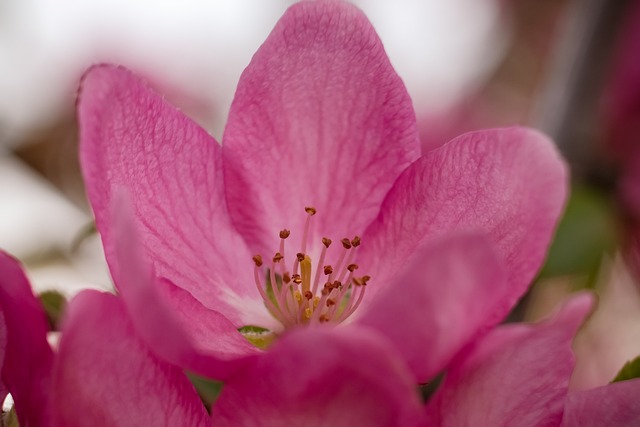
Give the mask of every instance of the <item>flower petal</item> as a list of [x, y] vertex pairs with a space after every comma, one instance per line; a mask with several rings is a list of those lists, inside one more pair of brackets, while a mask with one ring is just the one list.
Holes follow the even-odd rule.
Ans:
[[[441, 239], [420, 250], [408, 269], [396, 279], [396, 283], [375, 295], [369, 306], [363, 307], [364, 313], [355, 321], [359, 324], [373, 328], [388, 337], [403, 356], [416, 376], [418, 382], [426, 382], [445, 367], [458, 351], [485, 328], [489, 319], [495, 316], [496, 310], [502, 310], [503, 298], [507, 291], [504, 271], [488, 238], [482, 235], [469, 234]], [[372, 281], [368, 288], [378, 285]]]
[[[382, 200], [398, 175], [419, 155], [420, 149], [415, 116], [410, 99], [402, 82], [393, 69], [372, 26], [360, 11], [345, 1], [298, 2], [286, 12], [254, 57], [240, 79], [223, 140], [227, 195], [234, 222], [254, 251], [276, 251], [278, 231], [283, 227], [302, 231], [305, 216], [303, 208], [310, 205], [318, 209], [314, 235], [328, 234], [333, 239], [361, 233], [378, 212]], [[296, 249], [302, 232], [291, 236]]]
[[278, 340], [269, 352], [256, 359], [256, 363], [227, 382], [212, 411], [212, 416], [216, 426], [237, 426], [241, 425], [262, 426], [407, 426], [422, 425], [423, 409], [410, 374], [402, 362], [381, 337], [373, 332], [356, 328], [330, 328], [321, 327], [313, 329], [298, 329]]
[[565, 166], [551, 142], [542, 134], [528, 128], [507, 128], [480, 131], [464, 134], [438, 149], [427, 153], [410, 167], [397, 181], [383, 205], [380, 215], [365, 234], [358, 262], [380, 283], [392, 283], [389, 279], [398, 269], [425, 242], [453, 231], [475, 230], [489, 233], [506, 265], [510, 290], [504, 308], [495, 321], [501, 320], [524, 293], [540, 267], [564, 204], [567, 190], [567, 179]]
[[431, 425], [446, 426], [469, 426], [474, 425], [504, 427], [557, 426], [561, 421], [565, 397], [574, 361], [571, 345], [572, 338], [592, 306], [593, 298], [587, 293], [572, 299], [552, 320], [536, 325], [508, 325], [496, 329], [458, 356], [447, 373], [439, 389], [428, 403], [427, 410]]
[[202, 426], [210, 425], [207, 412], [192, 385], [181, 370], [160, 360], [152, 354], [136, 335], [121, 301], [113, 295], [90, 290], [79, 293], [69, 305], [59, 346], [59, 355], [54, 368], [52, 402], [54, 425], [63, 426], [173, 426], [177, 425]]
[[46, 336], [49, 329], [45, 315], [40, 303], [32, 293], [29, 283], [17, 261], [0, 250], [0, 322], [3, 333], [0, 342], [1, 380], [4, 390], [12, 394], [19, 423], [23, 426], [48, 426], [48, 399], [53, 353], [47, 341]]
[[151, 90], [128, 70], [112, 66], [95, 66], [87, 72], [82, 83], [78, 108], [81, 144], [80, 150], [82, 167], [88, 194], [116, 285], [120, 285], [113, 263], [112, 234], [109, 221], [109, 212], [115, 189], [125, 187], [132, 197], [143, 244], [151, 259], [157, 275], [166, 278], [192, 294], [207, 307], [220, 311], [234, 322], [241, 323], [236, 309], [230, 307], [225, 290], [239, 297], [254, 295], [251, 256], [230, 223], [223, 190], [220, 146], [206, 132]]
[[187, 292], [177, 287], [169, 281], [154, 279], [148, 272], [142, 252], [143, 248], [138, 243], [136, 230], [124, 194], [117, 194], [114, 224], [112, 228], [115, 245], [115, 259], [120, 272], [121, 284], [121, 294], [134, 326], [147, 345], [162, 358], [183, 368], [191, 370], [205, 376], [222, 379], [231, 374], [245, 363], [245, 356], [255, 353], [259, 351], [245, 339], [231, 322], [221, 314], [205, 307]]
[[638, 400], [640, 393], [640, 378], [626, 381], [618, 382], [593, 389], [569, 394], [565, 408], [562, 427], [623, 427], [640, 425], [640, 407]]

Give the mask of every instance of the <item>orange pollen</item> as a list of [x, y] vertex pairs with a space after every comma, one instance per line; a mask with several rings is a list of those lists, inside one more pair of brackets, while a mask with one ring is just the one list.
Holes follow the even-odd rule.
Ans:
[[296, 253], [292, 263], [288, 265], [286, 253], [292, 253], [285, 250], [285, 241], [291, 234], [291, 230], [283, 229], [279, 231], [280, 247], [273, 257], [271, 265], [264, 265], [262, 257], [258, 255], [254, 256], [256, 285], [269, 312], [287, 329], [299, 325], [317, 325], [323, 323], [340, 323], [350, 317], [359, 306], [364, 296], [367, 282], [371, 279], [367, 275], [356, 277], [353, 273], [360, 268], [355, 262], [357, 249], [361, 244], [361, 239], [358, 235], [352, 239], [344, 238], [340, 240], [342, 247], [332, 254], [332, 264], [325, 263], [332, 241], [326, 237], [322, 237], [318, 262], [314, 265], [307, 249], [308, 240], [311, 234], [312, 218], [317, 212], [314, 207], [305, 207], [305, 211], [308, 215], [305, 222], [300, 251]]

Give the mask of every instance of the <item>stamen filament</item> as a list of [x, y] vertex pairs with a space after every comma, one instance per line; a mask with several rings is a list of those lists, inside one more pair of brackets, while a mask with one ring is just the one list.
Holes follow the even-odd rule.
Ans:
[[[327, 249], [331, 242], [329, 239], [323, 238], [323, 245], [318, 263], [317, 262], [316, 272], [312, 289], [313, 294], [315, 294], [317, 290], [322, 269], [321, 267], [325, 264], [324, 263]], [[327, 240], [329, 243], [325, 243]]]
[[262, 285], [260, 278], [260, 270], [257, 265], [254, 269], [254, 277], [257, 288], [263, 299], [269, 311], [282, 323], [286, 326], [286, 317], [279, 307], [276, 307], [267, 295], [265, 289]]
[[364, 285], [362, 286], [356, 286], [356, 288], [361, 288], [360, 295], [359, 293], [358, 298], [356, 302], [349, 310], [345, 310], [338, 320], [337, 321], [337, 322], [341, 322], [353, 314], [360, 304], [364, 296], [366, 286]]

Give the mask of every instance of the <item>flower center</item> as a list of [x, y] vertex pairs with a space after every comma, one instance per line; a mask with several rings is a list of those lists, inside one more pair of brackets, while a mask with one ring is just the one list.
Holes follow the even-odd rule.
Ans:
[[361, 243], [360, 237], [356, 236], [352, 239], [345, 238], [341, 240], [341, 251], [334, 265], [324, 264], [327, 253], [332, 243], [329, 238], [322, 237], [322, 247], [318, 262], [315, 267], [310, 256], [306, 253], [308, 236], [312, 217], [316, 214], [316, 208], [306, 207], [307, 218], [305, 223], [301, 247], [289, 269], [285, 253], [285, 242], [291, 232], [285, 228], [279, 232], [280, 247], [267, 266], [260, 255], [253, 256], [255, 282], [268, 310], [286, 329], [298, 325], [311, 325], [330, 322], [339, 324], [353, 314], [363, 299], [369, 276], [355, 276], [358, 266], [354, 261], [356, 252]]

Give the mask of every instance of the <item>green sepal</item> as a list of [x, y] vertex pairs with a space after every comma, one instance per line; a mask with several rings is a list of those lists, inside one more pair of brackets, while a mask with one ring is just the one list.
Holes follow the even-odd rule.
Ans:
[[186, 372], [186, 374], [196, 390], [201, 400], [208, 410], [209, 410], [220, 394], [223, 387], [223, 383], [218, 381], [211, 380], [190, 372]]
[[625, 364], [621, 369], [616, 376], [611, 382], [616, 382], [628, 380], [638, 378], [640, 378], [640, 355], [634, 359], [627, 362]]
[[2, 414], [3, 418], [1, 425], [5, 427], [19, 427], [19, 424], [17, 416], [15, 409], [15, 405], [13, 405], [9, 412]]
[[251, 325], [245, 325], [237, 330], [251, 343], [257, 347], [264, 350], [270, 346], [277, 337], [277, 335], [268, 329], [257, 326]]
[[39, 298], [44, 310], [52, 330], [57, 330], [57, 328], [61, 319], [67, 303], [66, 297], [58, 291], [54, 290], [48, 290], [39, 294]]

